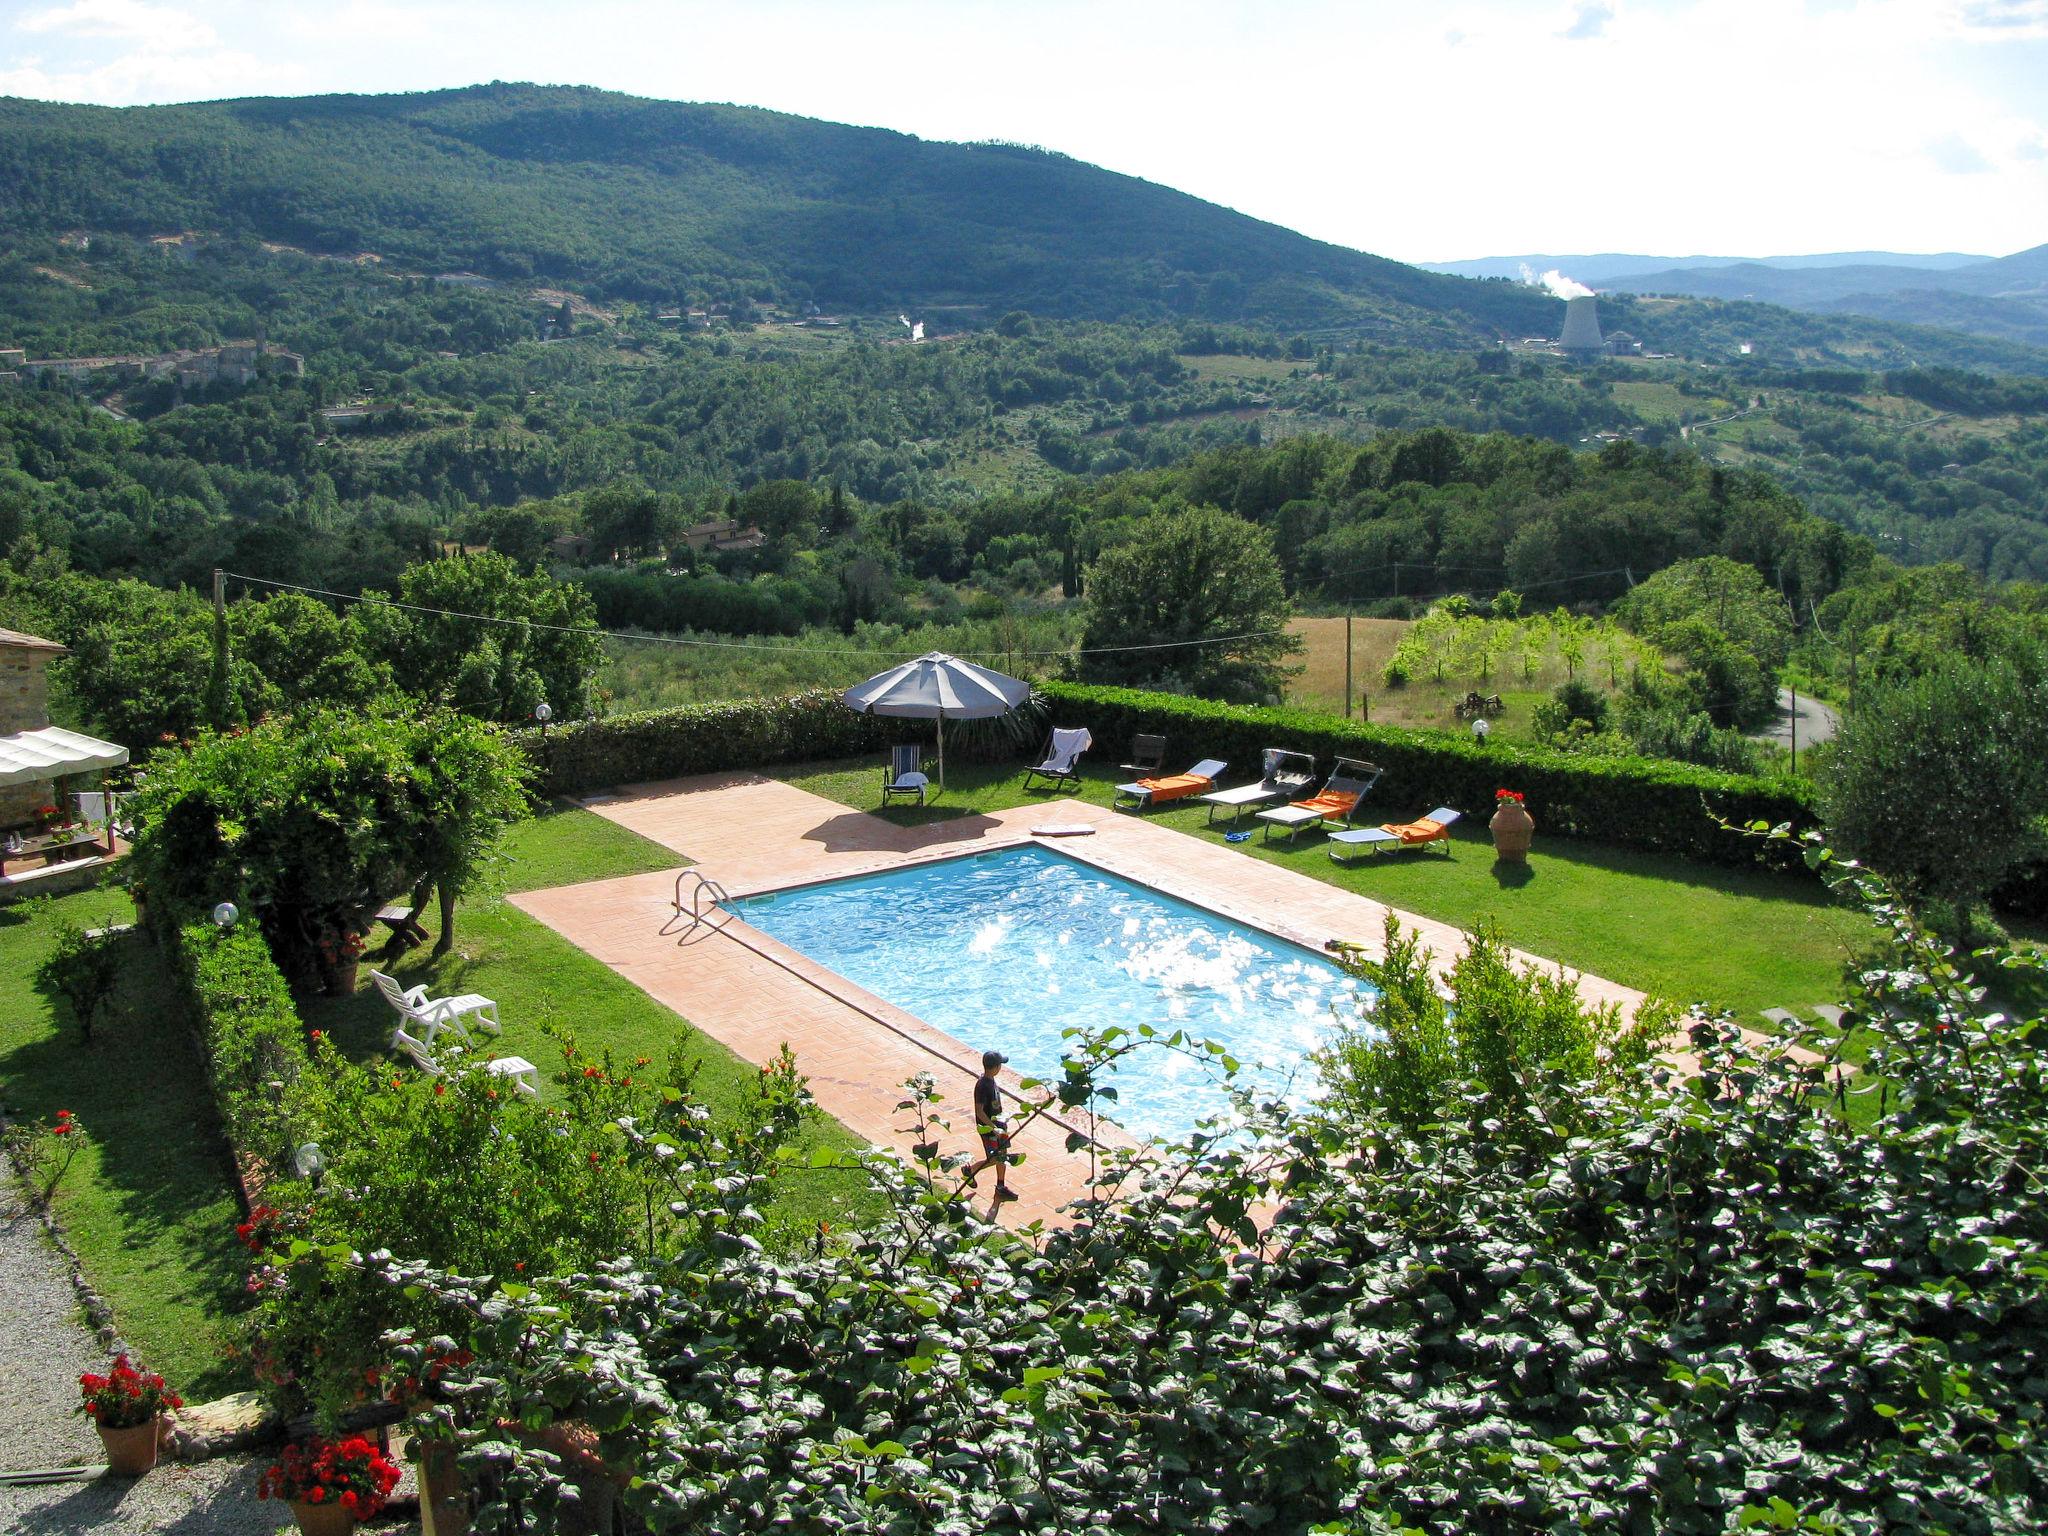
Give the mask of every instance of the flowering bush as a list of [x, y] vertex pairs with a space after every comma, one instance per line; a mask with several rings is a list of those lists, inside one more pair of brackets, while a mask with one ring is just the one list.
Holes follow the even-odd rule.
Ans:
[[103, 1429], [119, 1429], [148, 1424], [166, 1409], [182, 1408], [182, 1399], [167, 1388], [162, 1376], [136, 1370], [125, 1352], [116, 1356], [107, 1374], [85, 1373], [79, 1377], [82, 1399], [79, 1410]]
[[379, 1512], [401, 1476], [398, 1467], [365, 1437], [358, 1435], [337, 1442], [319, 1440], [289, 1445], [259, 1480], [258, 1497], [313, 1504], [338, 1504], [360, 1521], [370, 1520]]
[[84, 1127], [68, 1109], [60, 1109], [49, 1126], [20, 1122], [10, 1125], [6, 1132], [7, 1147], [29, 1191], [38, 1202], [47, 1205], [71, 1164], [87, 1144], [88, 1137]]

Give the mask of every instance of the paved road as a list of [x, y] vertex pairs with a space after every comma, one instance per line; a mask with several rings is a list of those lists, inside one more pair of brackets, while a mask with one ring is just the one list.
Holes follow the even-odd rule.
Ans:
[[[1815, 746], [1833, 738], [1839, 726], [1839, 715], [1831, 707], [1806, 695], [1799, 695], [1798, 699], [1797, 728], [1797, 742], [1800, 749]], [[1755, 733], [1755, 739], [1772, 741], [1788, 747], [1792, 742], [1792, 691], [1782, 687], [1779, 691], [1779, 719], [1769, 729]]]

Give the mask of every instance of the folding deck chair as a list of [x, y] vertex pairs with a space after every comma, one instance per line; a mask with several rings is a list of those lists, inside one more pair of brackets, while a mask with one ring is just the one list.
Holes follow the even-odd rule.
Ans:
[[1264, 840], [1269, 842], [1275, 826], [1284, 828], [1291, 843], [1303, 830], [1335, 823], [1340, 830], [1354, 826], [1360, 805], [1383, 772], [1379, 766], [1368, 762], [1339, 758], [1322, 789], [1316, 795], [1258, 813], [1258, 819], [1264, 823]]
[[1204, 759], [1182, 774], [1142, 779], [1117, 786], [1113, 796], [1113, 808], [1144, 810], [1211, 790], [1228, 765], [1222, 760]]
[[1078, 759], [1092, 744], [1091, 733], [1085, 728], [1055, 728], [1051, 733], [1043, 759], [1039, 764], [1026, 769], [1023, 788], [1031, 788], [1034, 777], [1045, 778], [1052, 787], [1076, 788], [1080, 782]]
[[884, 768], [883, 805], [886, 809], [893, 796], [915, 797], [919, 804], [923, 804], [929, 780], [921, 770], [922, 761], [921, 748], [915, 744], [904, 744], [891, 747], [889, 764]]
[[1262, 777], [1258, 782], [1203, 794], [1199, 798], [1208, 805], [1208, 823], [1213, 824], [1218, 809], [1229, 808], [1233, 825], [1249, 810], [1276, 801], [1283, 801], [1305, 793], [1314, 783], [1314, 758], [1307, 754], [1269, 747], [1262, 752]]
[[1441, 843], [1448, 857], [1450, 850], [1450, 829], [1462, 816], [1456, 809], [1439, 806], [1411, 823], [1385, 824], [1375, 828], [1341, 830], [1331, 834], [1329, 853], [1333, 861], [1347, 863], [1346, 851], [1378, 853], [1395, 849], [1425, 847], [1434, 843]]

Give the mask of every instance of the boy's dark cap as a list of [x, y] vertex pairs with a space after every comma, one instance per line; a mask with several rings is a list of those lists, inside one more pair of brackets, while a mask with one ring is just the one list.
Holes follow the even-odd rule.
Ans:
[[985, 1071], [992, 1071], [1006, 1064], [1008, 1058], [1002, 1053], [992, 1050], [983, 1052], [982, 1064]]

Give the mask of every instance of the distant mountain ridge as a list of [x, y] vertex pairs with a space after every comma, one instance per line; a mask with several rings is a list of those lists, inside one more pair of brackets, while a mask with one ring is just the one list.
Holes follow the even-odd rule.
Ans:
[[1645, 272], [1758, 266], [1790, 271], [1814, 268], [1863, 267], [1896, 267], [1916, 270], [1943, 271], [1982, 263], [1992, 258], [1960, 253], [1911, 254], [1879, 251], [1861, 251], [1764, 257], [1706, 256], [1663, 257], [1614, 253], [1565, 255], [1508, 255], [1438, 263], [1416, 263], [1424, 270], [1450, 275], [1480, 278], [1521, 278], [1525, 271], [1539, 274], [1554, 269], [1588, 285]]
[[53, 238], [76, 227], [148, 236], [197, 229], [339, 254], [369, 251], [423, 272], [465, 269], [518, 281], [542, 276], [625, 297], [760, 299], [834, 307], [957, 305], [1084, 319], [1241, 319], [1300, 329], [1328, 327], [1394, 343], [1459, 345], [1554, 324], [1555, 301], [1505, 285], [1474, 285], [1319, 241], [1144, 181], [1022, 145], [939, 143], [750, 108], [653, 101], [585, 88], [498, 84], [425, 94], [267, 99], [114, 109], [0, 99], [0, 235]]
[[1757, 262], [1706, 264], [1612, 273], [1591, 279], [1567, 265], [1559, 270], [1609, 291], [1766, 303], [1814, 313], [1862, 315], [1891, 322], [1947, 328], [2035, 346], [2048, 345], [2048, 244], [2006, 256], [1935, 268], [1871, 262], [1793, 267]]

